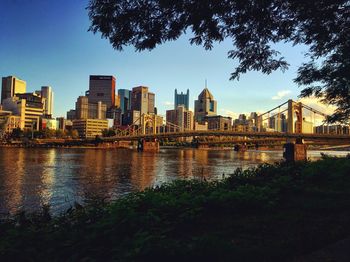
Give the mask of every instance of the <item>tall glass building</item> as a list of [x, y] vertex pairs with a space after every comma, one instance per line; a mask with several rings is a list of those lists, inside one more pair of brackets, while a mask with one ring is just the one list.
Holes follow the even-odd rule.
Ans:
[[119, 89], [118, 92], [118, 94], [120, 98], [120, 104], [121, 112], [123, 115], [126, 111], [131, 109], [131, 90], [125, 89]]
[[177, 89], [175, 89], [175, 94], [174, 109], [176, 109], [179, 105], [183, 105], [187, 111], [188, 109], [189, 111], [189, 89], [187, 89], [187, 93], [185, 95], [182, 91], [179, 95], [177, 92]]

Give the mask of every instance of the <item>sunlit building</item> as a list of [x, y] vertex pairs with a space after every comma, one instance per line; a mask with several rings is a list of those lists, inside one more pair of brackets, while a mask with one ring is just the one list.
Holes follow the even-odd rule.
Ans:
[[76, 103], [75, 115], [75, 119], [106, 119], [106, 114], [107, 108], [106, 104], [105, 104], [100, 101], [99, 101], [95, 103], [90, 102], [90, 98], [89, 98], [85, 96], [79, 96]]
[[72, 129], [78, 131], [80, 139], [81, 138], [94, 138], [97, 136], [102, 136], [102, 134], [103, 130], [108, 129], [108, 120], [102, 119], [75, 119], [74, 121], [73, 119], [73, 124]]
[[51, 117], [53, 116], [54, 98], [54, 93], [52, 90], [51, 86], [42, 86], [41, 89], [41, 97], [45, 99], [45, 105], [44, 114], [47, 116]]
[[116, 86], [116, 79], [114, 76], [98, 75], [90, 75], [89, 82], [89, 90], [87, 93], [88, 98], [90, 103], [96, 103], [100, 101], [105, 104], [106, 104], [107, 108], [113, 107], [117, 105], [115, 104], [116, 100], [116, 94], [115, 90]]
[[5, 111], [1, 109], [0, 110], [0, 137], [6, 133], [10, 133], [16, 128], [20, 128], [21, 126], [21, 117], [19, 116], [13, 115], [11, 111]]
[[3, 106], [5, 110], [11, 111], [13, 114], [21, 117], [21, 123], [20, 125], [21, 129], [30, 129], [39, 130], [40, 122], [40, 118], [44, 115], [44, 110], [45, 100], [37, 94], [33, 93], [25, 93], [21, 94], [17, 94], [14, 97], [5, 99], [3, 102]]
[[141, 115], [144, 114], [154, 114], [155, 112], [155, 94], [148, 91], [148, 87], [142, 86], [137, 86], [139, 87], [135, 87], [132, 89], [131, 98], [131, 110], [134, 111], [139, 111]]
[[21, 94], [26, 93], [26, 82], [14, 76], [10, 76], [6, 77], [3, 77], [2, 80], [1, 100], [1, 103], [3, 103], [3, 100], [14, 97], [16, 93], [17, 94]]
[[204, 117], [209, 116], [213, 116], [217, 115], [217, 102], [218, 101], [214, 100], [213, 96], [207, 88], [205, 88], [200, 94], [198, 97], [198, 100], [195, 101], [195, 121], [200, 123], [204, 121]]
[[231, 130], [232, 126], [232, 118], [230, 117], [226, 117], [219, 115], [215, 116], [206, 116], [204, 117], [204, 121], [208, 123], [208, 130], [219, 130], [223, 131], [227, 130]]
[[[193, 130], [193, 112], [186, 109], [184, 105], [181, 105], [176, 108], [176, 110], [167, 110], [166, 113], [166, 121], [178, 127], [180, 129], [177, 131], [184, 131]], [[175, 126], [174, 128], [173, 126], [174, 131], [176, 130]]]

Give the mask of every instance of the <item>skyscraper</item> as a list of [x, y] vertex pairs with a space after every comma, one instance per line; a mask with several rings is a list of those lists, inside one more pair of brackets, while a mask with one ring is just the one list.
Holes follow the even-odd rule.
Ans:
[[118, 94], [120, 98], [120, 104], [121, 112], [123, 115], [126, 111], [131, 109], [131, 90], [123, 89], [119, 89], [118, 92]]
[[108, 106], [107, 107], [107, 108], [114, 107], [115, 105], [115, 93], [116, 81], [115, 77], [111, 76], [99, 75], [90, 75], [89, 88], [88, 96], [89, 102], [94, 103], [96, 103], [100, 101]]
[[2, 80], [2, 85], [1, 100], [1, 104], [5, 99], [10, 98], [15, 96], [15, 94], [22, 94], [26, 92], [26, 82], [14, 76], [10, 76], [6, 77], [3, 77]]
[[79, 96], [76, 103], [76, 110], [75, 108], [76, 114], [75, 112], [76, 119], [106, 119], [106, 111], [107, 109], [105, 104], [100, 101], [96, 103], [90, 103], [88, 97], [84, 96]]
[[189, 89], [187, 89], [187, 93], [185, 95], [182, 91], [179, 95], [177, 92], [177, 89], [175, 89], [174, 104], [174, 108], [175, 110], [178, 106], [183, 105], [187, 111], [188, 109], [189, 111]]
[[214, 100], [213, 96], [207, 88], [204, 88], [203, 90], [198, 97], [198, 100], [195, 101], [195, 121], [198, 122], [203, 122], [205, 116], [212, 116], [217, 115], [217, 102], [218, 101]]
[[52, 90], [51, 86], [42, 86], [41, 89], [41, 97], [45, 98], [45, 107], [44, 114], [52, 117], [53, 113], [53, 108], [54, 94]]
[[153, 93], [148, 92], [148, 87], [143, 86], [133, 87], [132, 91], [131, 106], [131, 110], [138, 111], [140, 111], [140, 114], [154, 114], [155, 112], [155, 106], [154, 108], [155, 102], [155, 94]]

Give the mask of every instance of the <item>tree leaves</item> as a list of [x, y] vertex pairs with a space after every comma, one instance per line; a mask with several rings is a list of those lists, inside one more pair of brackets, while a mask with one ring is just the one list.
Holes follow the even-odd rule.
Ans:
[[[289, 65], [277, 50], [272, 49], [273, 44], [280, 42], [289, 42], [294, 45], [303, 44], [308, 45], [310, 61], [299, 68], [295, 83], [306, 88], [301, 92], [301, 96], [313, 96], [322, 97], [325, 102], [338, 106], [337, 112], [328, 120], [335, 122], [349, 123], [350, 73], [350, 0], [324, 0], [314, 1], [278, 0], [164, 0], [90, 0], [88, 8], [91, 25], [89, 30], [95, 33], [100, 32], [103, 38], [107, 38], [115, 49], [122, 50], [124, 46], [133, 45], [137, 51], [150, 50], [167, 41], [174, 41], [188, 30], [192, 32], [194, 36], [189, 40], [191, 44], [202, 45], [205, 49], [210, 50], [216, 42], [220, 42], [227, 38], [232, 39], [233, 49], [227, 54], [230, 59], [238, 59], [239, 64], [231, 75], [231, 80], [239, 79], [240, 75], [252, 70], [256, 70], [268, 74], [278, 69], [283, 71], [287, 69]], [[324, 61], [319, 67], [314, 63], [320, 59]]]

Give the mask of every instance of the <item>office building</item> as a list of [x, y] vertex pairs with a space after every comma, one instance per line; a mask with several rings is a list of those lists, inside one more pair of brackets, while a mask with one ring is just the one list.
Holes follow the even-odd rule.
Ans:
[[54, 98], [54, 94], [52, 90], [51, 86], [42, 86], [41, 89], [41, 97], [45, 99], [45, 105], [44, 114], [47, 116], [52, 118], [53, 114]]
[[319, 134], [330, 134], [345, 135], [349, 135], [350, 133], [350, 126], [348, 125], [322, 125], [314, 127], [314, 133]]
[[132, 90], [131, 109], [131, 110], [140, 111], [140, 114], [147, 114], [149, 109], [148, 102], [148, 87], [140, 86], [136, 87], [135, 86]]
[[75, 119], [87, 119], [88, 117], [88, 113], [89, 111], [88, 106], [89, 100], [88, 102], [88, 97], [84, 96], [79, 96], [76, 102], [75, 111]]
[[182, 91], [179, 95], [176, 88], [175, 90], [174, 103], [174, 108], [175, 110], [178, 106], [183, 105], [187, 111], [188, 109], [189, 111], [189, 89], [187, 89], [187, 93], [185, 95]]
[[201, 123], [203, 124], [196, 122], [194, 122], [194, 130], [197, 131], [207, 131], [208, 129], [208, 124], [207, 122]]
[[131, 106], [130, 104], [131, 109], [126, 111], [126, 112], [123, 117], [123, 125], [128, 125], [133, 123], [138, 120], [137, 119], [136, 117], [138, 116], [138, 118], [144, 114], [156, 114], [155, 101], [155, 94], [148, 91], [148, 87], [143, 86], [133, 87], [131, 94]]
[[140, 111], [136, 110], [129, 110], [125, 112], [122, 117], [122, 125], [125, 126], [133, 124], [134, 125], [139, 125], [141, 124], [141, 120], [140, 118], [141, 116]]
[[12, 133], [13, 129], [22, 127], [21, 126], [21, 120], [20, 116], [13, 115], [11, 111], [5, 111], [1, 109], [0, 110], [0, 139], [4, 134], [8, 133]]
[[204, 121], [204, 117], [209, 116], [213, 116], [217, 115], [217, 102], [218, 101], [214, 100], [213, 96], [207, 88], [205, 88], [200, 94], [198, 97], [198, 100], [195, 101], [195, 121], [201, 123]]
[[173, 124], [175, 126], [172, 126], [170, 131], [184, 131], [193, 130], [193, 112], [188, 110], [186, 110], [184, 105], [181, 105], [176, 108], [176, 110], [167, 110], [166, 113], [166, 121], [169, 123]]
[[99, 75], [90, 75], [89, 84], [89, 90], [87, 93], [88, 98], [90, 103], [96, 103], [100, 101], [105, 104], [106, 104], [107, 108], [113, 107], [116, 106], [116, 95], [115, 91], [116, 85], [116, 81], [115, 77], [111, 76]]
[[14, 76], [10, 76], [6, 77], [3, 77], [2, 80], [1, 100], [1, 103], [3, 103], [3, 99], [4, 100], [8, 98], [11, 98], [15, 96], [15, 94], [22, 94], [26, 92], [26, 82]]
[[219, 131], [231, 130], [232, 128], [232, 118], [230, 117], [226, 117], [219, 115], [215, 115], [217, 116], [206, 116], [204, 117], [204, 121], [208, 123], [208, 130], [221, 130]]
[[39, 130], [40, 120], [44, 113], [44, 107], [45, 103], [43, 98], [34, 93], [25, 93], [21, 94], [17, 94], [14, 97], [5, 99], [3, 102], [3, 106], [5, 110], [12, 111], [14, 115], [17, 115], [21, 117], [21, 121], [20, 128], [23, 129], [30, 129]]
[[67, 119], [70, 120], [76, 119], [76, 110], [72, 109], [68, 111], [67, 114]]
[[107, 108], [106, 104], [105, 104], [100, 101], [93, 103], [90, 102], [88, 97], [84, 96], [79, 96], [76, 103], [75, 115], [75, 119], [106, 119], [106, 114]]
[[102, 134], [103, 130], [108, 129], [108, 120], [104, 119], [75, 119], [74, 121], [73, 119], [73, 124], [72, 129], [78, 131], [79, 137], [84, 139], [89, 138], [94, 138], [97, 136], [102, 136]]
[[232, 127], [232, 131], [239, 132], [253, 132], [258, 130], [258, 126], [257, 128], [258, 122], [258, 116], [256, 112], [252, 112], [248, 118], [247, 117], [245, 114], [240, 114], [238, 118], [233, 121]]
[[155, 103], [155, 94], [150, 92], [148, 94], [148, 114], [156, 114]]
[[131, 90], [124, 89], [120, 89], [119, 88], [118, 93], [120, 100], [120, 106], [121, 112], [123, 115], [126, 111], [131, 109]]

